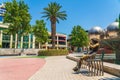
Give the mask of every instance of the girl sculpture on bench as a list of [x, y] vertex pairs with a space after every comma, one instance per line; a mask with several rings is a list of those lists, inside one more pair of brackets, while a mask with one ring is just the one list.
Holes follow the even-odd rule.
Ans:
[[72, 69], [76, 72], [79, 72], [82, 64], [83, 60], [86, 60], [93, 55], [97, 53], [95, 52], [97, 52], [99, 47], [99, 43], [98, 39], [95, 38], [91, 39], [91, 40], [89, 44], [90, 48], [90, 52], [87, 54], [82, 56], [77, 63], [77, 65]]

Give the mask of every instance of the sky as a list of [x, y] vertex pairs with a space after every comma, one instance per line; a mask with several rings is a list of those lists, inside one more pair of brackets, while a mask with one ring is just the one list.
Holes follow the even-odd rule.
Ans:
[[[44, 15], [40, 13], [43, 12], [43, 8], [47, 7], [50, 2], [55, 2], [59, 3], [62, 7], [60, 11], [66, 11], [67, 16], [67, 20], [64, 21], [60, 20], [60, 23], [56, 25], [57, 29], [56, 27], [56, 32], [61, 33], [63, 33], [69, 35], [71, 32], [74, 26], [80, 25], [83, 29], [88, 30], [95, 26], [99, 26], [103, 29], [106, 29], [108, 25], [115, 21], [118, 17], [120, 13], [120, 0], [24, 0], [27, 5], [28, 3], [29, 9], [29, 11], [32, 17], [32, 19], [30, 23], [32, 24], [30, 25], [34, 25], [36, 20], [41, 20], [41, 19], [45, 20], [47, 29], [49, 30], [47, 31], [51, 31], [51, 28], [50, 21], [45, 19], [46, 18], [42, 18], [40, 17]], [[0, 0], [0, 3], [8, 1], [12, 1], [10, 0]]]

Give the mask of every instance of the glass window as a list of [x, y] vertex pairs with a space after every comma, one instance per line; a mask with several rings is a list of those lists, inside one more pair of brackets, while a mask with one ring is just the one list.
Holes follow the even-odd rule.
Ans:
[[0, 16], [0, 22], [4, 21], [3, 20], [3, 16]]

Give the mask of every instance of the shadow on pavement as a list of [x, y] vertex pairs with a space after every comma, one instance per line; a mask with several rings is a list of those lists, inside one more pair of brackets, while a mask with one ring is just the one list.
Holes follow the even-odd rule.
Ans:
[[78, 72], [74, 72], [73, 74], [81, 74], [85, 76], [88, 76], [88, 72], [89, 74], [88, 70], [82, 69]]
[[116, 78], [116, 77], [109, 78], [105, 77], [106, 78], [102, 78], [98, 80], [120, 80], [120, 78]]

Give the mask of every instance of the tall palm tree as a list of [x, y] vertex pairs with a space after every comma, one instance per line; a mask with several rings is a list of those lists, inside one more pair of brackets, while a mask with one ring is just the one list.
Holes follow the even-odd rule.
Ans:
[[56, 28], [56, 22], [59, 23], [59, 19], [64, 20], [66, 20], [67, 15], [65, 11], [61, 11], [59, 10], [63, 7], [61, 5], [55, 2], [52, 2], [48, 4], [48, 7], [43, 8], [44, 10], [45, 11], [41, 13], [45, 15], [41, 17], [46, 18], [48, 19], [46, 20], [50, 20], [51, 24], [51, 29], [52, 43], [52, 47], [54, 50], [55, 46], [55, 42]]

